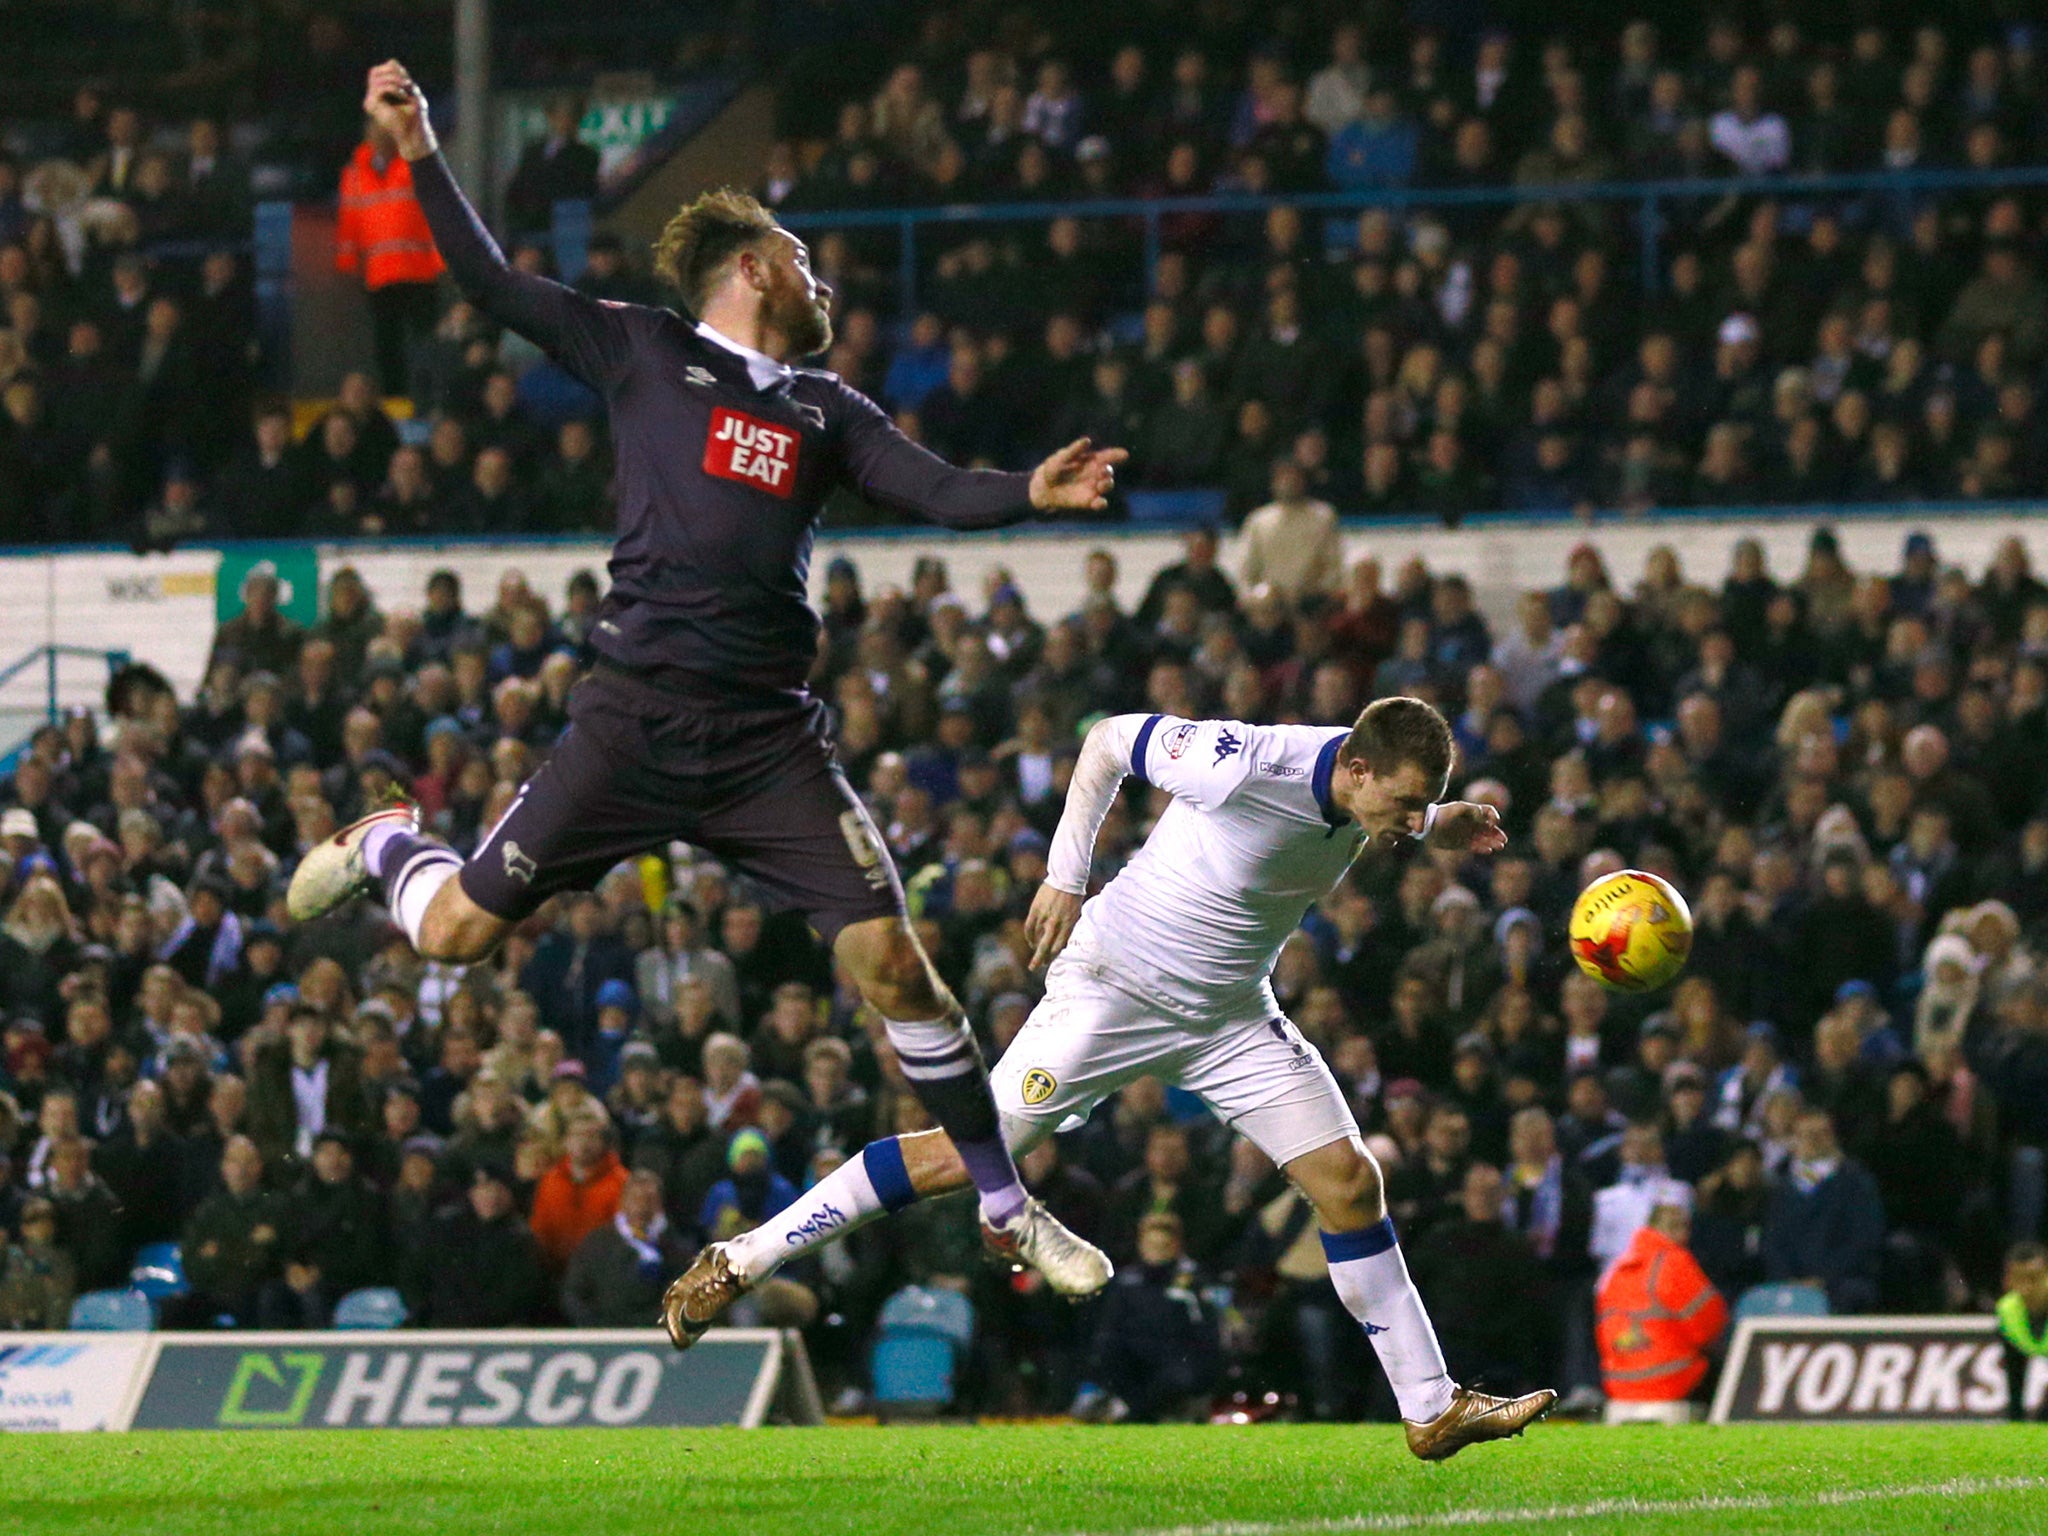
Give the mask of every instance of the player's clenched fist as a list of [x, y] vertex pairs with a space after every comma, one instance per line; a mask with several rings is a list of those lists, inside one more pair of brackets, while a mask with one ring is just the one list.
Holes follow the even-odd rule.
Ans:
[[1024, 933], [1031, 950], [1029, 964], [1031, 970], [1044, 970], [1065, 947], [1072, 934], [1082, 907], [1083, 897], [1041, 884], [1025, 920]]
[[393, 142], [400, 156], [411, 161], [433, 154], [437, 146], [424, 94], [401, 63], [393, 58], [369, 70], [364, 108], [366, 114]]

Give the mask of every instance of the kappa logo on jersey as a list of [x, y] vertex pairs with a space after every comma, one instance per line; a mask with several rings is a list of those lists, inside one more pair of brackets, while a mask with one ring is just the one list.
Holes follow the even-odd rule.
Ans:
[[1199, 727], [1191, 722], [1172, 728], [1162, 739], [1162, 743], [1168, 757], [1175, 760], [1181, 758], [1197, 733]]
[[537, 876], [538, 868], [536, 861], [520, 849], [516, 841], [507, 841], [502, 848], [502, 858], [506, 877], [530, 885]]
[[714, 385], [718, 382], [715, 374], [709, 370], [697, 365], [690, 365], [685, 368], [685, 378], [689, 384], [701, 387]]
[[1291, 779], [1306, 778], [1307, 770], [1299, 766], [1270, 762], [1257, 764], [1257, 770], [1260, 774], [1277, 778]]
[[797, 432], [741, 412], [721, 407], [713, 409], [702, 467], [705, 473], [749, 485], [785, 500], [793, 495], [797, 475], [800, 441]]
[[818, 406], [794, 400], [787, 401], [793, 409], [819, 430], [823, 431], [827, 425], [824, 410]]
[[1219, 766], [1228, 758], [1241, 750], [1243, 740], [1233, 732], [1226, 728], [1220, 731], [1215, 748], [1215, 766]]
[[1056, 1078], [1046, 1070], [1033, 1068], [1027, 1071], [1022, 1080], [1021, 1096], [1025, 1104], [1035, 1106], [1046, 1102], [1057, 1089]]

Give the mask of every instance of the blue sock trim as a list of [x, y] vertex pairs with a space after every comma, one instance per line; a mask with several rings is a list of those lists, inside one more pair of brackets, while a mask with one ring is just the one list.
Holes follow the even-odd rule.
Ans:
[[1390, 1217], [1367, 1229], [1342, 1233], [1320, 1232], [1327, 1260], [1332, 1265], [1371, 1258], [1395, 1248], [1398, 1239]]
[[912, 1185], [898, 1139], [893, 1137], [868, 1144], [863, 1153], [864, 1166], [872, 1186], [888, 1212], [897, 1212], [916, 1202], [918, 1197]]

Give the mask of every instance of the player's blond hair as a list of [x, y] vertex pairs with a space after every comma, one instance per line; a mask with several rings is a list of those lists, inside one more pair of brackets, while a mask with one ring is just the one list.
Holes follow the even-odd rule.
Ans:
[[727, 186], [703, 194], [681, 208], [668, 222], [653, 246], [654, 270], [677, 288], [688, 310], [699, 314], [724, 267], [734, 255], [780, 227], [771, 212], [754, 196]]

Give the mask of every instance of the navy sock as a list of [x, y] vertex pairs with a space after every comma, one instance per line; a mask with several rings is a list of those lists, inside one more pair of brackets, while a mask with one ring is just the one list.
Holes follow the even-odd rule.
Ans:
[[943, 1019], [908, 1023], [884, 1020], [904, 1074], [924, 1107], [952, 1141], [981, 1197], [984, 1214], [1000, 1225], [1022, 1208], [1026, 1198], [1011, 1157], [1001, 1139], [998, 1114], [980, 1051], [964, 1016], [956, 1010]]

